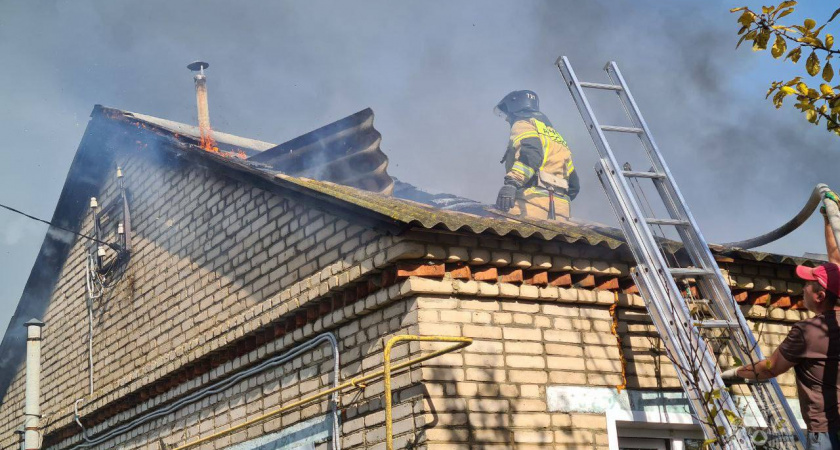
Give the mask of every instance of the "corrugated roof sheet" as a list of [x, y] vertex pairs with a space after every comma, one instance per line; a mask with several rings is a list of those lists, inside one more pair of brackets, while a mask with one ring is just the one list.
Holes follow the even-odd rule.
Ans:
[[373, 127], [374, 113], [368, 108], [248, 158], [250, 161], [265, 164], [277, 170], [290, 175], [334, 182], [370, 191], [386, 194], [392, 194], [394, 182], [387, 173], [388, 157], [380, 150], [381, 134]]
[[[577, 221], [547, 221], [511, 216], [496, 210], [488, 209], [481, 215], [434, 207], [434, 201], [427, 204], [360, 189], [355, 187], [283, 173], [272, 165], [265, 163], [272, 161], [284, 161], [283, 155], [298, 148], [308, 152], [318, 147], [325, 148], [330, 146], [317, 144], [317, 135], [332, 136], [336, 142], [347, 136], [343, 132], [354, 127], [368, 127], [372, 122], [361, 124], [365, 121], [372, 121], [372, 111], [365, 110], [276, 147], [277, 153], [264, 157], [252, 156], [245, 160], [234, 158], [225, 158], [217, 154], [199, 151], [206, 157], [222, 161], [229, 166], [233, 165], [262, 176], [269, 175], [277, 184], [301, 193], [317, 193], [321, 199], [355, 207], [405, 225], [425, 228], [476, 233], [490, 233], [500, 236], [535, 237], [547, 240], [557, 240], [568, 243], [583, 243], [616, 249], [626, 244], [621, 231], [607, 226]], [[748, 260], [790, 264], [819, 263], [810, 259], [768, 253], [729, 248], [717, 245], [711, 245], [714, 254]], [[138, 115], [117, 110], [102, 108], [109, 117], [140, 122], [170, 133], [171, 139], [199, 150], [193, 139], [186, 139], [166, 126], [150, 122]], [[663, 242], [667, 250], [674, 252], [679, 249], [679, 244], [673, 241]], [[286, 156], [285, 162], [294, 160]], [[432, 199], [439, 197], [430, 193]], [[377, 131], [375, 141], [379, 139]]]
[[288, 186], [295, 186], [317, 192], [383, 215], [391, 219], [407, 224], [429, 229], [442, 229], [450, 231], [465, 231], [475, 233], [483, 233], [487, 232], [501, 236], [538, 237], [547, 240], [559, 239], [568, 243], [582, 241], [592, 245], [604, 245], [614, 249], [620, 246], [624, 243], [610, 235], [598, 231], [584, 224], [530, 220], [526, 222], [519, 219], [508, 219], [488, 217], [462, 212], [438, 209], [422, 203], [364, 191], [333, 183], [289, 176], [284, 174], [275, 174], [276, 179], [282, 184]]

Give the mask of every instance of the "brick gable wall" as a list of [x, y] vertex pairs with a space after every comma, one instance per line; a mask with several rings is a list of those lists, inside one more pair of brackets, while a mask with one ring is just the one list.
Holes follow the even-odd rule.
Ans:
[[[307, 289], [299, 283], [347, 272], [370, 254], [386, 247], [383, 235], [294, 201], [225, 177], [213, 171], [167, 159], [148, 157], [151, 150], [140, 147], [126, 151], [117, 159], [125, 172], [125, 184], [131, 198], [133, 252], [129, 263], [101, 298], [95, 301], [96, 314], [94, 334], [95, 393], [84, 412], [101, 407], [244, 334], [245, 323], [266, 309], [268, 299], [273, 299], [272, 307], [280, 307], [280, 292], [298, 285], [297, 292]], [[87, 397], [87, 315], [85, 287], [85, 257], [89, 242], [77, 240], [71, 250], [45, 315], [42, 379], [42, 409], [51, 429], [70, 425], [74, 400]], [[3, 448], [15, 448], [14, 424], [21, 423], [23, 395], [22, 367], [3, 401], [0, 423], [5, 423], [0, 440]], [[96, 196], [103, 207], [118, 198], [116, 178], [111, 176]], [[88, 215], [81, 226], [81, 233], [92, 235], [92, 221]]]

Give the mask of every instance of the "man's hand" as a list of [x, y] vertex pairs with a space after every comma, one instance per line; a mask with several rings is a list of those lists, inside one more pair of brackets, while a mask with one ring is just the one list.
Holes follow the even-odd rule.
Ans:
[[[823, 192], [823, 198], [826, 200], [831, 200], [838, 204], [838, 207], [840, 207], [840, 196], [836, 193], [830, 190]], [[827, 219], [826, 214], [826, 209], [824, 205], [819, 208], [820, 213]]]
[[840, 196], [836, 193], [832, 191], [829, 190], [824, 192], [824, 198], [827, 199], [832, 200], [840, 205]]
[[514, 206], [516, 193], [516, 187], [511, 185], [504, 185], [500, 190], [498, 194], [496, 202], [496, 206], [500, 209], [504, 211], [508, 211]]
[[722, 372], [721, 376], [725, 384], [730, 385], [728, 384], [743, 383], [745, 380], [745, 378], [738, 375], [737, 373], [740, 367], [731, 368], [726, 370]]

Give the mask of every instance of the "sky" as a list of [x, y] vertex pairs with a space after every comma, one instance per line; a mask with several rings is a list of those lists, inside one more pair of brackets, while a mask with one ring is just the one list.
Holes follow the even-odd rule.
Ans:
[[[493, 106], [511, 90], [530, 89], [539, 93], [542, 109], [571, 146], [583, 189], [571, 207], [573, 216], [614, 225], [613, 213], [594, 174], [595, 148], [554, 63], [561, 54], [569, 57], [580, 79], [605, 82], [604, 63], [616, 60], [707, 241], [726, 242], [754, 237], [780, 225], [797, 213], [817, 182], [840, 187], [840, 139], [808, 123], [790, 106], [778, 111], [764, 98], [769, 82], [798, 74], [793, 67], [746, 48], [736, 49], [737, 16], [728, 10], [739, 5], [762, 6], [754, 1], [569, 0], [279, 1], [228, 2], [199, 0], [165, 1], [86, 0], [20, 1], [0, 0], [0, 154], [0, 203], [49, 220], [94, 104], [99, 104], [192, 124], [196, 122], [193, 76], [184, 66], [197, 59], [211, 63], [207, 71], [211, 122], [213, 129], [277, 144], [371, 106], [376, 115], [375, 126], [383, 135], [381, 147], [390, 158], [389, 174], [432, 192], [447, 192], [492, 204], [505, 175], [499, 161], [507, 143], [508, 125], [492, 113]], [[0, 331], [5, 333], [48, 226], [0, 209]], [[786, 254], [825, 253], [820, 219], [814, 217], [795, 233], [760, 250]], [[832, 11], [812, 1], [787, 18], [826, 20]], [[604, 112], [621, 110], [611, 97], [594, 101]]]

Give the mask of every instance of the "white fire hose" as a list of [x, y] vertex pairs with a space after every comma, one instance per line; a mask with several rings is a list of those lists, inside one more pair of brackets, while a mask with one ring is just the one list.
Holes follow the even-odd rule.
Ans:
[[721, 244], [722, 246], [746, 249], [758, 247], [777, 240], [785, 236], [803, 224], [811, 215], [822, 201], [826, 209], [826, 214], [834, 234], [836, 242], [840, 245], [840, 210], [836, 202], [824, 199], [824, 194], [831, 190], [826, 184], [817, 184], [805, 205], [795, 217], [783, 225], [772, 231], [754, 238], [740, 241]]
[[[836, 244], [840, 246], [840, 208], [837, 203], [826, 199], [823, 201], [826, 211], [826, 215], [834, 235]], [[826, 184], [820, 184], [816, 186], [820, 191], [821, 195], [831, 190]]]

